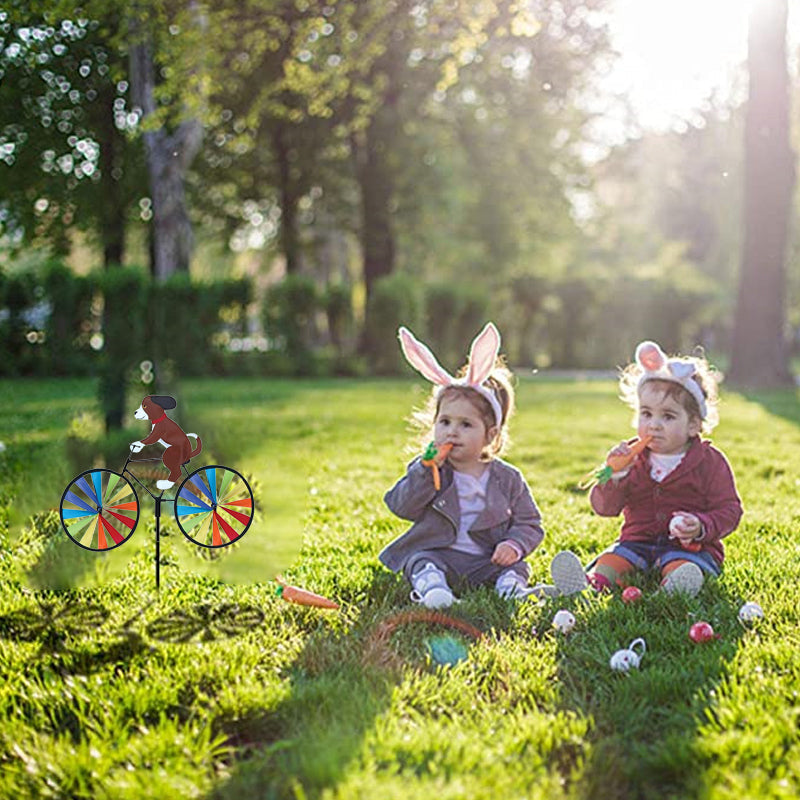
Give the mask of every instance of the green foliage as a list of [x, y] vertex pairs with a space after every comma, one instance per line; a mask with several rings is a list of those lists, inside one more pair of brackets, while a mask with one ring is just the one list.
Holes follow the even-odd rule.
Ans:
[[124, 229], [132, 202], [145, 194], [146, 178], [140, 142], [130, 135], [128, 83], [126, 79], [127, 53], [118, 46], [117, 33], [127, 27], [118, 4], [80, 4], [55, 0], [33, 4], [14, 2], [6, 4], [0, 23], [0, 166], [3, 189], [0, 235], [9, 234], [6, 243], [15, 249], [39, 242], [48, 243], [59, 256], [69, 252], [71, 233], [76, 229], [95, 233], [107, 254], [121, 261]]
[[99, 396], [107, 430], [121, 427], [128, 383], [142, 359], [147, 317], [146, 293], [147, 277], [139, 270], [132, 268], [115, 268], [103, 274], [100, 284], [104, 299], [103, 332], [103, 348], [100, 367]]
[[27, 338], [33, 328], [26, 319], [26, 314], [37, 304], [37, 289], [35, 277], [27, 272], [9, 274], [0, 272], [0, 299], [7, 314], [0, 318], [0, 371], [6, 375], [29, 374], [35, 370], [38, 353]]
[[413, 330], [419, 330], [423, 314], [420, 288], [416, 281], [401, 273], [397, 273], [378, 280], [368, 301], [364, 338], [368, 345], [367, 358], [372, 372], [379, 375], [397, 374], [402, 371], [405, 363], [397, 341], [397, 330], [402, 324]]
[[47, 345], [47, 375], [76, 375], [85, 374], [90, 370], [91, 360], [90, 338], [92, 331], [92, 305], [96, 295], [96, 280], [92, 277], [77, 276], [61, 262], [53, 262], [48, 265], [43, 278], [42, 287], [52, 306], [45, 330]]
[[352, 335], [354, 321], [353, 316], [352, 287], [341, 283], [329, 285], [325, 291], [323, 301], [331, 342], [338, 352], [342, 353], [347, 341]]
[[157, 365], [167, 360], [173, 363], [183, 376], [209, 374], [222, 362], [216, 342], [219, 337], [222, 317], [232, 321], [223, 340], [242, 333], [241, 326], [237, 326], [243, 318], [243, 310], [250, 300], [250, 283], [246, 280], [228, 280], [204, 283], [192, 281], [187, 273], [176, 273], [160, 283], [148, 283], [146, 313], [147, 327], [145, 348]]
[[454, 283], [427, 285], [424, 296], [426, 325], [426, 337], [441, 363], [454, 373], [466, 360], [468, 344], [488, 320], [489, 301], [485, 292], [481, 292], [472, 287]]
[[316, 313], [321, 310], [321, 300], [314, 279], [304, 275], [287, 275], [281, 282], [268, 290], [264, 306], [263, 317], [265, 334], [273, 340], [277, 350], [286, 354], [291, 365], [292, 374], [303, 375], [313, 374], [314, 368], [312, 345], [316, 336]]

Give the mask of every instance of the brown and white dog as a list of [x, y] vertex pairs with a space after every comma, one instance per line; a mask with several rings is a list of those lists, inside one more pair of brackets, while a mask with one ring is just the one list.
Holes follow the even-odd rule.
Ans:
[[[171, 488], [181, 476], [181, 466], [200, 453], [202, 446], [200, 438], [194, 433], [186, 434], [176, 422], [167, 417], [166, 410], [175, 408], [177, 404], [176, 400], [170, 396], [156, 396], [145, 396], [141, 405], [134, 413], [135, 418], [142, 420], [149, 419], [152, 424], [151, 434], [144, 439], [130, 443], [130, 450], [135, 453], [140, 452], [144, 446], [159, 443], [165, 448], [162, 457], [163, 464], [169, 471], [169, 479], [156, 481], [157, 489], [165, 490]], [[197, 446], [193, 450], [188, 437], [195, 437]]]

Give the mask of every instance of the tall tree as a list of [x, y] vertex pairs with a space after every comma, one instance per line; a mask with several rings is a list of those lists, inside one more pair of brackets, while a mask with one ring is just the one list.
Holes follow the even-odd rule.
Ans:
[[[156, 1], [133, 9], [131, 19], [130, 73], [133, 99], [140, 110], [152, 201], [152, 271], [155, 278], [161, 280], [176, 272], [188, 272], [193, 245], [192, 228], [186, 203], [185, 176], [201, 145], [203, 133], [202, 121], [189, 101], [193, 90], [200, 90], [194, 99], [202, 105], [204, 79], [201, 72], [202, 44], [207, 25], [196, 0], [191, 0], [172, 22]], [[168, 57], [158, 62], [155, 42], [164, 40], [154, 33], [166, 24], [169, 31], [179, 33], [184, 39], [182, 46], [171, 53], [165, 48], [158, 55]], [[159, 108], [159, 76], [161, 69], [173, 78], [161, 95], [167, 101]], [[170, 55], [177, 56], [171, 63], [164, 63]], [[177, 81], [186, 81], [185, 86], [176, 86]]]
[[744, 386], [766, 387], [792, 384], [785, 339], [785, 266], [790, 211], [795, 180], [795, 159], [790, 145], [788, 76], [786, 44], [788, 0], [764, 0], [753, 7], [750, 19], [748, 54], [749, 86], [745, 126], [744, 235], [730, 374], [731, 381]]
[[133, 204], [146, 191], [140, 146], [129, 133], [125, 62], [112, 40], [121, 18], [113, 7], [98, 8], [98, 15], [91, 18], [54, 3], [31, 6], [13, 1], [0, 14], [0, 188], [0, 224], [22, 246], [46, 242], [57, 254], [70, 250], [72, 229], [84, 230], [99, 242], [106, 266], [121, 263], [124, 257], [125, 229]]

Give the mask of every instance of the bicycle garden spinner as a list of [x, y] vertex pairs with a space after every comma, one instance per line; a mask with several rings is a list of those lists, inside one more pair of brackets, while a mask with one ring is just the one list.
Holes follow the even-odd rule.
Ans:
[[[206, 548], [222, 548], [240, 540], [252, 523], [254, 512], [253, 494], [247, 481], [237, 470], [221, 465], [209, 465], [189, 472], [187, 465], [202, 449], [201, 439], [195, 434], [187, 434], [165, 413], [178, 405], [172, 396], [146, 396], [134, 415], [138, 419], [149, 419], [153, 429], [145, 439], [130, 444], [131, 454], [139, 453], [145, 445], [160, 444], [165, 448], [161, 458], [127, 458], [120, 472], [102, 468], [86, 470], [71, 481], [64, 491], [60, 505], [60, 519], [65, 532], [74, 543], [87, 550], [106, 552], [122, 545], [134, 534], [139, 518], [141, 506], [134, 482], [155, 501], [155, 559], [156, 587], [160, 587], [160, 520], [162, 503], [172, 503], [177, 526], [190, 542]], [[169, 471], [168, 477], [155, 483], [159, 493], [155, 493], [129, 468], [130, 464], [161, 461]], [[173, 497], [163, 497], [179, 481], [178, 488]], [[195, 438], [194, 448], [189, 437]]]

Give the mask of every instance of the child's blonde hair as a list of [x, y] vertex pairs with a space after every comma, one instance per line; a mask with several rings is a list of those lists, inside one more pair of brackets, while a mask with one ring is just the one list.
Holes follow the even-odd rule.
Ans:
[[621, 370], [619, 382], [620, 398], [637, 413], [639, 408], [639, 391], [645, 383], [657, 383], [663, 387], [665, 395], [672, 398], [683, 406], [690, 417], [700, 420], [702, 433], [709, 434], [715, 428], [719, 421], [718, 405], [719, 401], [718, 387], [724, 376], [709, 363], [698, 347], [698, 356], [671, 356], [670, 360], [677, 360], [694, 366], [694, 373], [688, 380], [694, 380], [705, 399], [706, 413], [704, 418], [697, 400], [681, 383], [658, 377], [648, 378], [643, 381], [641, 379], [645, 371], [639, 363], [633, 362]]
[[[489, 460], [503, 454], [509, 445], [508, 423], [515, 410], [515, 400], [514, 377], [502, 357], [498, 357], [491, 372], [482, 385], [493, 392], [499, 404], [502, 414], [501, 423], [497, 424], [495, 413], [487, 399], [479, 392], [467, 384], [455, 384], [443, 387], [434, 387], [424, 406], [412, 412], [411, 424], [416, 433], [411, 450], [423, 449], [431, 439], [434, 426], [443, 400], [456, 397], [461, 397], [469, 401], [479, 414], [487, 431], [494, 427], [498, 429], [494, 437], [484, 448], [481, 454], [482, 460]], [[458, 373], [458, 377], [465, 376], [468, 368], [466, 364]]]

